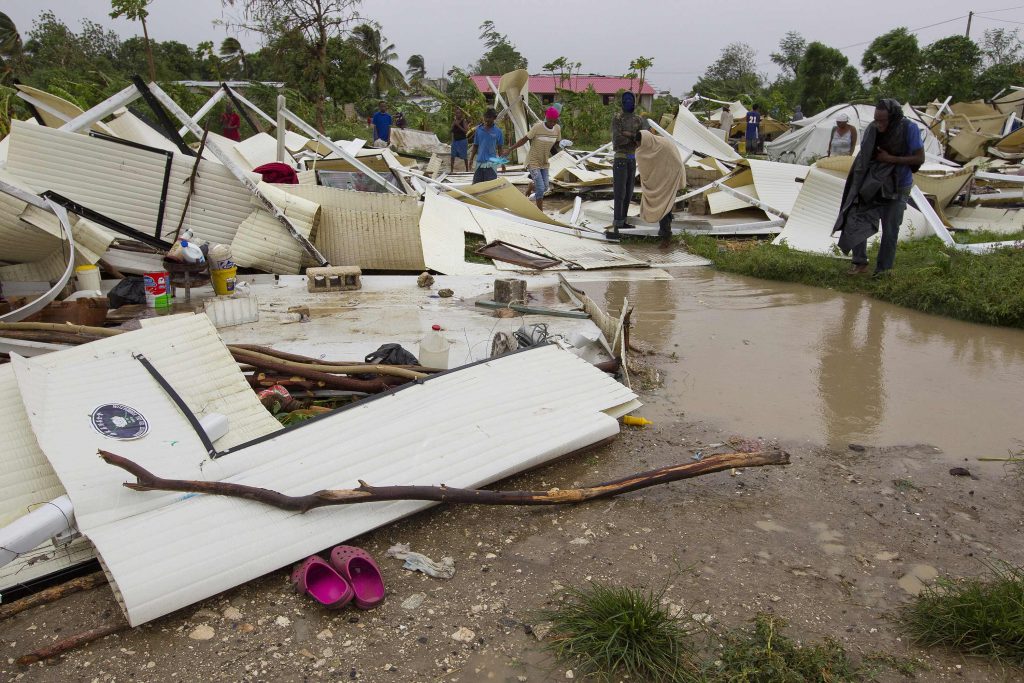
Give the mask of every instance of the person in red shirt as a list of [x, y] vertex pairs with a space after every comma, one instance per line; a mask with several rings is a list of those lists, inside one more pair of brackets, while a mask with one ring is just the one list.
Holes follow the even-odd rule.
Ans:
[[240, 118], [238, 114], [234, 112], [232, 107], [228, 106], [221, 117], [222, 129], [222, 135], [227, 138], [236, 141], [240, 141]]

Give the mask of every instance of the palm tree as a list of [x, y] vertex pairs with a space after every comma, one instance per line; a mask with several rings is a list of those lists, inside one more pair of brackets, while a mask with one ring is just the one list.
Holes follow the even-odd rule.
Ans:
[[228, 37], [223, 40], [219, 49], [219, 55], [226, 65], [233, 67], [237, 65], [241, 66], [243, 76], [249, 77], [249, 68], [245, 53], [239, 41], [233, 37]]
[[645, 80], [646, 73], [649, 68], [653, 66], [654, 60], [651, 58], [641, 56], [631, 61], [629, 65], [630, 70], [638, 73], [639, 83], [638, 95], [641, 95]]
[[421, 82], [425, 79], [426, 75], [425, 61], [423, 56], [419, 54], [414, 54], [407, 59], [407, 69], [405, 74], [410, 84], [417, 84]]
[[20, 54], [22, 47], [22, 40], [15, 24], [6, 14], [0, 12], [0, 59], [2, 59], [3, 68], [2, 75], [0, 75], [0, 82], [6, 83], [9, 79], [12, 71], [11, 60]]
[[111, 0], [112, 12], [108, 15], [114, 19], [124, 16], [130, 20], [140, 21], [143, 32], [151, 82], [156, 82], [156, 73], [151, 42], [148, 35], [146, 20], [148, 13], [147, 6], [154, 0]]
[[375, 97], [380, 98], [382, 93], [396, 87], [401, 87], [406, 85], [402, 74], [391, 62], [398, 58], [394, 44], [386, 44], [386, 40], [377, 28], [365, 23], [353, 28], [353, 39], [355, 45], [366, 61], [369, 68], [374, 87]]

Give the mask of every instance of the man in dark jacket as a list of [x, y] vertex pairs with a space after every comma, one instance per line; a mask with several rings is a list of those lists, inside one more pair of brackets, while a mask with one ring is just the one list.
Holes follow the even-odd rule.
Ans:
[[635, 156], [639, 131], [648, 129], [646, 123], [635, 111], [635, 97], [632, 92], [627, 91], [622, 94], [621, 105], [623, 110], [616, 114], [611, 124], [611, 134], [614, 153], [613, 168], [613, 186], [614, 198], [613, 229], [607, 236], [618, 237], [620, 228], [629, 227], [626, 222], [627, 214], [634, 190], [637, 170]]
[[882, 237], [874, 274], [876, 278], [893, 267], [898, 234], [913, 184], [913, 173], [923, 164], [925, 157], [921, 133], [916, 125], [904, 117], [901, 105], [894, 99], [882, 99], [876, 106], [874, 120], [865, 130], [859, 153], [847, 178], [840, 210], [833, 232], [842, 231], [838, 245], [844, 254], [852, 252], [851, 276], [866, 273], [868, 268], [867, 241], [882, 225]]

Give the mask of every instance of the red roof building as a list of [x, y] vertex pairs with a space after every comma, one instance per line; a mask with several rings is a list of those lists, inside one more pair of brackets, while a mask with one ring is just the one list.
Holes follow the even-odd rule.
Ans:
[[[631, 90], [636, 94], [640, 83], [638, 79], [593, 75], [575, 75], [563, 79], [558, 76], [546, 75], [529, 75], [529, 92], [539, 97], [544, 104], [549, 104], [555, 101], [557, 89], [561, 89], [576, 92], [584, 92], [591, 86], [596, 93], [602, 97], [605, 104], [610, 104], [621, 90]], [[642, 89], [637, 98], [637, 107], [648, 110], [652, 108], [655, 92], [650, 83], [645, 81]], [[473, 75], [471, 78], [480, 91], [484, 93], [490, 103], [494, 102], [494, 95], [485, 75]], [[490, 76], [490, 80], [497, 86], [500, 76]]]

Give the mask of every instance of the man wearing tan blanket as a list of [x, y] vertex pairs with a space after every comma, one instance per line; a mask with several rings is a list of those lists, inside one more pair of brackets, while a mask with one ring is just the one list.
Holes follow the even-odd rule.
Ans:
[[682, 158], [675, 142], [648, 131], [641, 131], [637, 134], [638, 146], [636, 153], [637, 166], [641, 179], [642, 192], [641, 201], [641, 219], [648, 223], [659, 222], [659, 237], [662, 241], [661, 246], [667, 247], [671, 236], [672, 211], [678, 191], [685, 182], [685, 173]]

